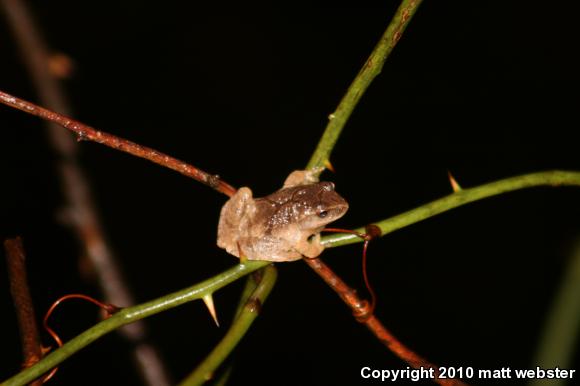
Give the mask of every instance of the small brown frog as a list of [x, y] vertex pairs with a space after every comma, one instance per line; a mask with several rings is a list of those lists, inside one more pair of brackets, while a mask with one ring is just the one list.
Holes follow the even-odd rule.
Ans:
[[320, 241], [320, 232], [329, 223], [343, 216], [348, 208], [347, 202], [335, 192], [333, 182], [318, 182], [317, 176], [320, 170], [298, 170], [291, 173], [285, 181], [283, 188], [263, 198], [253, 198], [251, 189], [244, 187], [240, 188], [226, 203], [222, 208], [218, 228], [217, 245], [236, 257], [241, 256], [250, 260], [262, 260], [278, 262], [299, 260], [304, 256], [311, 258], [318, 256], [324, 248]]

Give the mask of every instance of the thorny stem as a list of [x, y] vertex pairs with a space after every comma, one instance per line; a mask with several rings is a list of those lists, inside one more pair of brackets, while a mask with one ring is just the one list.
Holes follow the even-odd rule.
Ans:
[[[10, 290], [16, 311], [21, 340], [23, 355], [23, 367], [27, 368], [38, 362], [42, 357], [42, 348], [39, 336], [33, 304], [29, 289], [26, 271], [26, 266], [25, 262], [26, 258], [22, 241], [19, 237], [12, 239], [8, 239], [4, 241], [10, 285]], [[38, 386], [42, 384], [42, 381], [32, 382], [32, 386]]]
[[122, 309], [109, 318], [100, 322], [66, 343], [60, 348], [46, 356], [32, 367], [24, 370], [0, 384], [0, 386], [19, 386], [24, 385], [36, 379], [78, 351], [99, 338], [119, 327], [197, 299], [212, 293], [251, 272], [266, 266], [270, 262], [258, 261], [251, 261], [243, 264], [239, 264], [213, 277], [193, 286], [142, 304]]
[[[345, 94], [334, 113], [329, 115], [329, 122], [307, 166], [307, 170], [330, 165], [330, 155], [346, 123], [360, 99], [376, 76], [380, 73], [387, 58], [396, 44], [421, 3], [421, 0], [403, 0], [383, 35]], [[399, 342], [381, 323], [373, 314], [375, 298], [365, 273], [365, 282], [373, 297], [373, 304], [369, 305], [366, 301], [359, 299], [354, 290], [349, 287], [328, 267], [319, 258], [309, 259], [304, 258], [305, 262], [331, 287], [352, 310], [355, 317], [359, 322], [364, 323], [379, 340], [389, 349], [405, 361], [415, 368], [422, 367], [432, 368], [438, 376], [438, 368], [419, 356]], [[442, 385], [464, 385], [462, 381], [446, 379], [441, 380], [437, 377], [435, 381]], [[362, 240], [360, 236], [365, 230], [357, 230], [357, 234], [348, 234], [348, 236]], [[368, 240], [365, 239], [365, 257]]]
[[[329, 117], [330, 121], [308, 165], [310, 169], [327, 164], [331, 152], [345, 124], [365, 90], [380, 72], [385, 61], [421, 2], [403, 0], [385, 34], [357, 76], [334, 113]], [[57, 350], [36, 366], [15, 376], [1, 385], [25, 384], [104, 334], [119, 326], [203, 296], [238, 278], [238, 276], [222, 283], [218, 277], [195, 286], [142, 305], [128, 308], [109, 319], [100, 323], [72, 340], [61, 350]], [[76, 133], [79, 140], [91, 140], [168, 167], [193, 178], [229, 196], [236, 190], [218, 178], [156, 151], [96, 130], [73, 120], [4, 93], [0, 91], [0, 102], [57, 123]], [[554, 171], [511, 178], [475, 188], [457, 192], [450, 196], [378, 223], [383, 235], [387, 233], [472, 201], [514, 190], [533, 186], [548, 185], [580, 185], [580, 173]], [[432, 365], [408, 349], [386, 330], [374, 315], [367, 313], [368, 304], [356, 296], [355, 292], [318, 259], [306, 259], [307, 263], [332, 287], [351, 308], [359, 321], [363, 323], [395, 354], [415, 367]], [[356, 236], [337, 235], [323, 238], [327, 248], [357, 242]], [[437, 380], [441, 385], [464, 385], [458, 380]], [[252, 270], [264, 266], [265, 262], [256, 262]], [[213, 286], [211, 290], [200, 290], [204, 285]], [[239, 341], [245, 330], [234, 335]], [[219, 276], [226, 275], [243, 264]], [[33, 370], [38, 375], [32, 376]]]
[[237, 190], [222, 180], [216, 175], [211, 175], [204, 171], [182, 161], [153, 149], [121, 138], [93, 128], [80, 122], [67, 117], [1, 91], [0, 92], [0, 102], [12, 107], [58, 124], [74, 132], [77, 136], [77, 140], [84, 140], [96, 142], [120, 151], [128, 153], [137, 157], [146, 159], [150, 161], [173, 170], [198, 181], [228, 196], [232, 196]]
[[[253, 322], [260, 313], [261, 309], [275, 282], [277, 274], [274, 266], [271, 265], [258, 272], [263, 272], [258, 282], [255, 282], [256, 288], [239, 311], [233, 324], [220, 342], [195, 370], [185, 379], [180, 384], [180, 386], [196, 386], [202, 384], [213, 377], [214, 372], [236, 346], [248, 330]], [[252, 276], [249, 280], [256, 280]]]
[[361, 97], [370, 85], [374, 79], [381, 71], [385, 61], [400, 38], [405, 29], [423, 0], [403, 0], [400, 5], [385, 32], [343, 97], [334, 113], [330, 114], [329, 118], [329, 122], [320, 141], [307, 166], [307, 169], [321, 168], [326, 166], [329, 162], [330, 154], [345, 125]]
[[381, 38], [374, 49], [353, 81], [334, 112], [329, 115], [329, 121], [321, 138], [306, 168], [311, 169], [318, 167], [324, 167], [328, 164], [331, 153], [341, 132], [360, 99], [376, 76], [380, 73], [386, 60], [401, 37], [403, 33], [422, 1], [423, 0], [403, 0]]
[[[194, 377], [201, 379], [205, 379], [208, 377], [203, 377], [200, 372], [211, 375], [214, 385], [226, 385], [234, 368], [231, 362], [225, 369], [221, 370], [218, 378], [213, 379], [213, 372], [228, 356], [245, 334], [250, 326], [244, 318], [238, 318], [242, 315], [245, 315], [250, 298], [262, 283], [261, 277], [269, 267], [267, 267], [248, 275], [235, 312], [232, 324], [229, 329], [227, 335], [222, 338], [222, 343], [227, 338], [231, 343], [235, 338], [235, 343], [224, 346], [216, 353], [217, 347], [209, 355], [219, 355], [219, 360], [214, 359], [210, 362], [215, 364], [210, 372], [207, 366], [208, 357], [205, 358], [203, 363], [199, 365], [195, 370], [191, 372], [187, 379], [182, 382], [181, 386], [186, 382], [194, 382], [190, 379]], [[277, 276], [277, 272], [269, 285], [274, 286]], [[242, 328], [246, 324], [248, 328]]]
[[[47, 126], [49, 141], [58, 157], [55, 163], [60, 176], [62, 188], [66, 201], [67, 223], [76, 234], [84, 250], [84, 255], [90, 262], [107, 302], [129, 306], [135, 303], [133, 295], [128, 287], [102, 229], [100, 219], [95, 209], [88, 179], [78, 161], [78, 146], [72, 133], [52, 122], [47, 122]], [[68, 116], [72, 115], [70, 104], [59, 80], [49, 69], [49, 50], [24, 0], [0, 0], [7, 22], [11, 29], [23, 60], [27, 68], [41, 104], [49, 109]], [[118, 330], [131, 344], [133, 357], [147, 386], [168, 386], [171, 382], [158, 352], [146, 339], [146, 327], [141, 321]]]
[[451, 379], [439, 379], [439, 374], [438, 367], [416, 354], [402, 343], [385, 328], [372, 312], [371, 306], [364, 300], [360, 299], [357, 295], [355, 290], [351, 288], [343, 281], [326, 265], [318, 258], [305, 258], [304, 261], [330, 286], [351, 309], [355, 318], [361, 323], [365, 325], [377, 338], [382, 343], [391, 351], [414, 368], [420, 368], [420, 367], [433, 369], [435, 377], [434, 381], [441, 385], [448, 386], [458, 386], [466, 384], [459, 380]]
[[[376, 76], [381, 72], [383, 65], [421, 3], [421, 0], [403, 0], [380, 40], [352, 83], [336, 109], [329, 117], [329, 122], [321, 139], [307, 166], [307, 169], [328, 166], [330, 155], [342, 130], [360, 99]], [[419, 356], [399, 342], [381, 323], [373, 314], [374, 308], [374, 296], [365, 273], [365, 282], [373, 298], [372, 306], [358, 297], [354, 290], [349, 287], [328, 267], [319, 259], [303, 259], [340, 297], [352, 310], [355, 317], [359, 322], [364, 323], [383, 344], [398, 356], [415, 368], [426, 367], [433, 369], [438, 376], [438, 368]], [[364, 240], [359, 236], [366, 231], [360, 228], [355, 234], [343, 233], [331, 237], [347, 237], [365, 242], [365, 257], [368, 240]], [[441, 385], [465, 385], [459, 380], [440, 379], [434, 380]]]
[[[390, 218], [373, 223], [380, 228], [382, 236], [447, 211], [472, 202], [509, 192], [527, 188], [542, 186], [580, 186], [580, 172], [554, 170], [552, 171], [538, 172], [504, 179], [476, 187], [464, 189], [442, 198]], [[348, 234], [336, 234], [323, 237], [322, 242], [326, 247], [335, 247], [354, 243], [362, 241], [356, 235]], [[366, 228], [362, 227], [354, 230], [362, 233]]]
[[[248, 273], [265, 266], [269, 262], [257, 261], [249, 261], [244, 264], [240, 264], [225, 272], [194, 286], [147, 303], [124, 309], [110, 318], [94, 326], [65, 344], [62, 348], [51, 353], [34, 366], [21, 372], [3, 383], [0, 386], [10, 386], [23, 385], [35, 379], [96, 339], [121, 326], [209, 294]], [[462, 190], [449, 196], [386, 220], [376, 223], [385, 234], [464, 204], [488, 197], [520, 189], [537, 186], [556, 186], [573, 185], [580, 186], [580, 172], [550, 171], [509, 178], [477, 187]], [[348, 290], [339, 292], [340, 296], [353, 310], [357, 310], [359, 318], [365, 318], [364, 309], [364, 302], [357, 298], [353, 292]], [[347, 238], [337, 240], [336, 236], [325, 236], [327, 248], [357, 242], [358, 237], [354, 236], [350, 240], [347, 236], [339, 235]], [[384, 334], [384, 328], [379, 328], [380, 323], [373, 317], [369, 317], [365, 324], [377, 336]], [[328, 276], [333, 281], [342, 282], [336, 275]], [[392, 340], [389, 334], [385, 334], [384, 344]], [[308, 259], [308, 263], [316, 263], [318, 259]], [[363, 232], [365, 228], [360, 228], [359, 232]], [[390, 346], [397, 349], [397, 345]]]
[[[381, 232], [375, 232], [380, 236], [446, 211], [474, 201], [520, 189], [537, 186], [554, 186], [571, 185], [580, 186], [580, 172], [548, 171], [519, 176], [505, 179], [470, 189], [459, 190], [447, 197], [435, 201], [399, 215], [373, 224], [379, 228]], [[303, 259], [306, 263], [322, 277], [325, 281], [353, 311], [354, 316], [359, 322], [364, 323], [379, 340], [399, 357], [414, 367], [435, 367], [407, 348], [388, 331], [372, 313], [372, 309], [367, 302], [358, 298], [354, 290], [349, 287], [331, 270], [319, 258], [315, 259]], [[323, 242], [326, 247], [334, 247], [362, 241], [360, 234], [365, 232], [365, 228], [359, 228], [350, 233], [342, 233], [324, 237]], [[462, 385], [462, 382], [454, 380], [435, 380], [441, 385]]]

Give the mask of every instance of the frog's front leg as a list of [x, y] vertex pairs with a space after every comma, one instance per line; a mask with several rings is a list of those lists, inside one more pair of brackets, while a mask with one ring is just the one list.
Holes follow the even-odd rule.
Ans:
[[320, 233], [316, 233], [302, 240], [295, 246], [295, 250], [302, 255], [308, 258], [313, 258], [319, 256], [325, 248], [321, 243], [321, 237]]

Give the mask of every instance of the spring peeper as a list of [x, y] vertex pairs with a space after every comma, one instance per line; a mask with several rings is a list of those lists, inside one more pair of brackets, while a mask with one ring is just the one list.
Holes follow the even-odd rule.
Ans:
[[278, 262], [299, 260], [304, 256], [311, 258], [318, 256], [324, 248], [320, 241], [320, 232], [328, 224], [343, 216], [348, 208], [348, 204], [334, 189], [334, 184], [330, 182], [318, 182], [317, 175], [320, 170], [299, 170], [291, 173], [285, 181], [283, 188], [265, 197], [253, 199], [251, 190], [246, 187], [240, 188], [226, 203], [222, 208], [218, 228], [217, 245], [233, 255], [251, 260], [262, 260]]

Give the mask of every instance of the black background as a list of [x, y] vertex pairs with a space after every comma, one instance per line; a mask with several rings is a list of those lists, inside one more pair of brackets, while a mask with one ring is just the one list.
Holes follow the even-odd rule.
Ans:
[[[187, 2], [32, 1], [32, 8], [50, 46], [73, 57], [77, 69], [66, 85], [78, 120], [165, 152], [222, 177], [235, 186], [250, 186], [258, 197], [276, 190], [290, 171], [305, 167], [330, 114], [382, 33], [397, 4], [386, 0], [382, 6], [340, 5], [303, 7], [220, 5], [210, 8]], [[448, 169], [466, 188], [517, 174], [553, 169], [580, 170], [578, 147], [578, 32], [574, 1], [425, 1], [394, 52], [352, 116], [331, 158], [337, 172], [326, 174], [352, 207], [336, 226], [354, 227], [394, 215], [450, 193]], [[478, 202], [396, 232], [370, 245], [369, 276], [379, 296], [377, 316], [405, 343], [437, 364], [483, 368], [529, 368], [545, 315], [580, 234], [579, 189], [536, 188]], [[216, 225], [225, 197], [172, 171], [92, 143], [82, 143], [82, 164], [89, 174], [108, 237], [140, 302], [186, 287], [231, 267], [237, 261], [215, 246]], [[279, 280], [257, 321], [235, 353], [235, 370], [230, 384], [370, 384], [359, 377], [361, 366], [389, 369], [406, 367], [354, 320], [345, 306], [304, 263], [279, 264]], [[57, 218], [64, 201], [41, 121], [3, 106], [0, 110], [1, 139], [0, 237], [22, 235], [27, 249], [31, 285], [38, 312], [43, 313], [55, 298], [79, 291], [99, 297], [99, 290], [79, 275], [79, 246], [70, 231]], [[185, 377], [223, 335], [198, 301], [148, 319], [150, 337], [162, 353], [175, 380]], [[63, 364], [52, 385], [141, 384], [129, 360], [129, 346], [114, 333], [96, 342]], [[0, 380], [18, 371], [20, 358], [17, 330], [3, 261], [0, 276], [1, 342]], [[35, 101], [36, 95], [4, 22], [0, 26], [0, 89]], [[73, 302], [61, 308], [52, 320], [67, 340], [96, 322], [97, 314], [92, 306]], [[361, 245], [326, 251], [323, 258], [350, 284], [364, 291], [360, 266]], [[242, 282], [219, 291], [214, 297], [223, 327], [228, 326]]]

